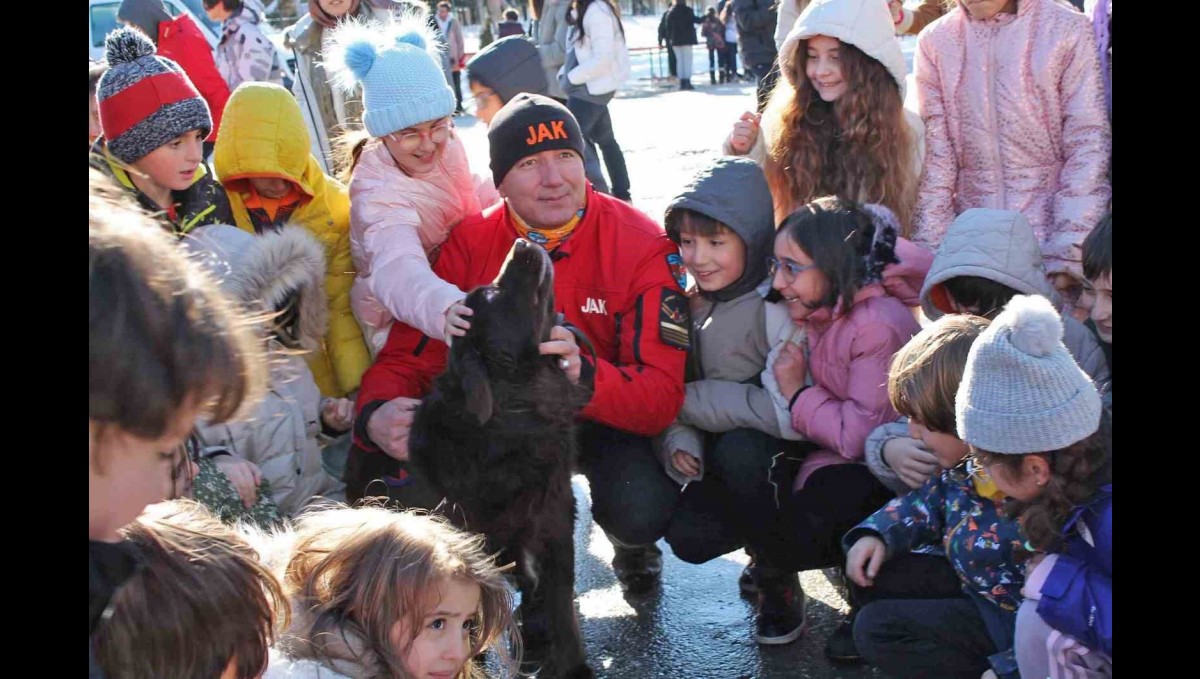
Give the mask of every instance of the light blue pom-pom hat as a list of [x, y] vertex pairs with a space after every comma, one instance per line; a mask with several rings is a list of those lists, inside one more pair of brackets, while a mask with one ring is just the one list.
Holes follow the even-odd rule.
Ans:
[[422, 123], [451, 115], [455, 108], [455, 98], [442, 69], [441, 47], [424, 18], [417, 14], [408, 14], [388, 24], [371, 21], [345, 21], [334, 30], [326, 59], [326, 68], [348, 94], [361, 84], [363, 105], [363, 124], [370, 135], [377, 138]]

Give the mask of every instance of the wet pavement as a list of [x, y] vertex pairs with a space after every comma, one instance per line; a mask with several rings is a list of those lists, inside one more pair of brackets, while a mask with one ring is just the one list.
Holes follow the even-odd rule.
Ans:
[[826, 638], [839, 623], [847, 607], [822, 570], [801, 573], [802, 585], [808, 596], [808, 633], [792, 644], [773, 647], [761, 646], [753, 640], [753, 601], [741, 596], [736, 581], [748, 558], [740, 551], [698, 566], [679, 561], [663, 541], [658, 542], [664, 553], [661, 587], [636, 597], [623, 595], [609, 564], [614, 550], [601, 529], [591, 521], [589, 491], [586, 479], [577, 475], [573, 481], [579, 514], [575, 532], [577, 604], [589, 663], [603, 679], [681, 678], [698, 679], [764, 679], [771, 678], [852, 679], [884, 676], [865, 666], [835, 666], [825, 659], [822, 650]]

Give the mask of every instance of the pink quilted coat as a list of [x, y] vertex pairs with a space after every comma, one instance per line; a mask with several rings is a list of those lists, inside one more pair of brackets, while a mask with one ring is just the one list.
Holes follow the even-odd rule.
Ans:
[[986, 21], [973, 20], [960, 5], [919, 35], [915, 66], [919, 108], [926, 127], [926, 153], [916, 212], [914, 242], [935, 250], [955, 215], [976, 207], [1022, 211], [1039, 239], [1048, 274], [1070, 272], [1082, 277], [1080, 244], [1105, 211], [1111, 192], [1106, 176], [1112, 144], [1095, 41], [1088, 17], [1051, 0], [1020, 0], [1016, 14], [1000, 14]]
[[834, 310], [822, 309], [807, 317], [808, 363], [813, 385], [798, 396], [791, 410], [793, 428], [823, 449], [808, 454], [793, 485], [798, 490], [814, 471], [828, 465], [863, 461], [866, 438], [877, 426], [897, 420], [898, 415], [890, 404], [887, 393], [887, 375], [892, 356], [920, 330], [911, 308], [919, 303], [919, 292], [934, 258], [930, 253], [904, 239], [898, 239], [895, 252], [900, 262], [885, 267], [882, 281], [864, 287], [858, 291], [848, 312], [839, 306]]
[[475, 214], [500, 199], [490, 177], [478, 177], [471, 173], [462, 141], [452, 132], [440, 164], [427, 175], [410, 176], [398, 168], [383, 142], [369, 141], [354, 170], [349, 188], [351, 203], [351, 254], [358, 273], [351, 290], [352, 310], [359, 321], [374, 357], [384, 344], [391, 321], [397, 319], [436, 339], [443, 338], [444, 312], [453, 302], [464, 297], [464, 292], [437, 277], [430, 267], [441, 245], [463, 218]]

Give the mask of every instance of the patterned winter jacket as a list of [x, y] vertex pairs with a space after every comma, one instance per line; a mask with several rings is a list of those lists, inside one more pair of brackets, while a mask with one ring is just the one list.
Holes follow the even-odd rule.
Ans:
[[231, 92], [244, 82], [264, 81], [282, 84], [282, 73], [276, 61], [275, 49], [260, 27], [262, 20], [258, 13], [246, 5], [242, 10], [224, 21], [222, 35], [216, 51], [218, 69], [228, 84]]
[[913, 551], [925, 546], [939, 544], [962, 581], [964, 591], [982, 596], [1006, 611], [1015, 612], [1022, 599], [1020, 592], [1024, 581], [1024, 567], [1017, 564], [1014, 555], [1024, 542], [1017, 522], [1001, 515], [1002, 505], [979, 494], [975, 480], [960, 466], [933, 477], [920, 488], [893, 500], [852, 529], [842, 540], [846, 551], [861, 537], [875, 532], [886, 544], [888, 556]]

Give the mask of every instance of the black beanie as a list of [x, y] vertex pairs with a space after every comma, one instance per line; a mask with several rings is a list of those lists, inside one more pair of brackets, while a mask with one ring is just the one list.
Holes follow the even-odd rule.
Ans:
[[522, 93], [515, 96], [496, 113], [488, 131], [490, 150], [490, 164], [494, 185], [499, 186], [512, 167], [525, 157], [548, 150], [561, 149], [574, 150], [582, 159], [584, 152], [583, 136], [576, 120], [567, 108], [551, 98], [536, 94]]

